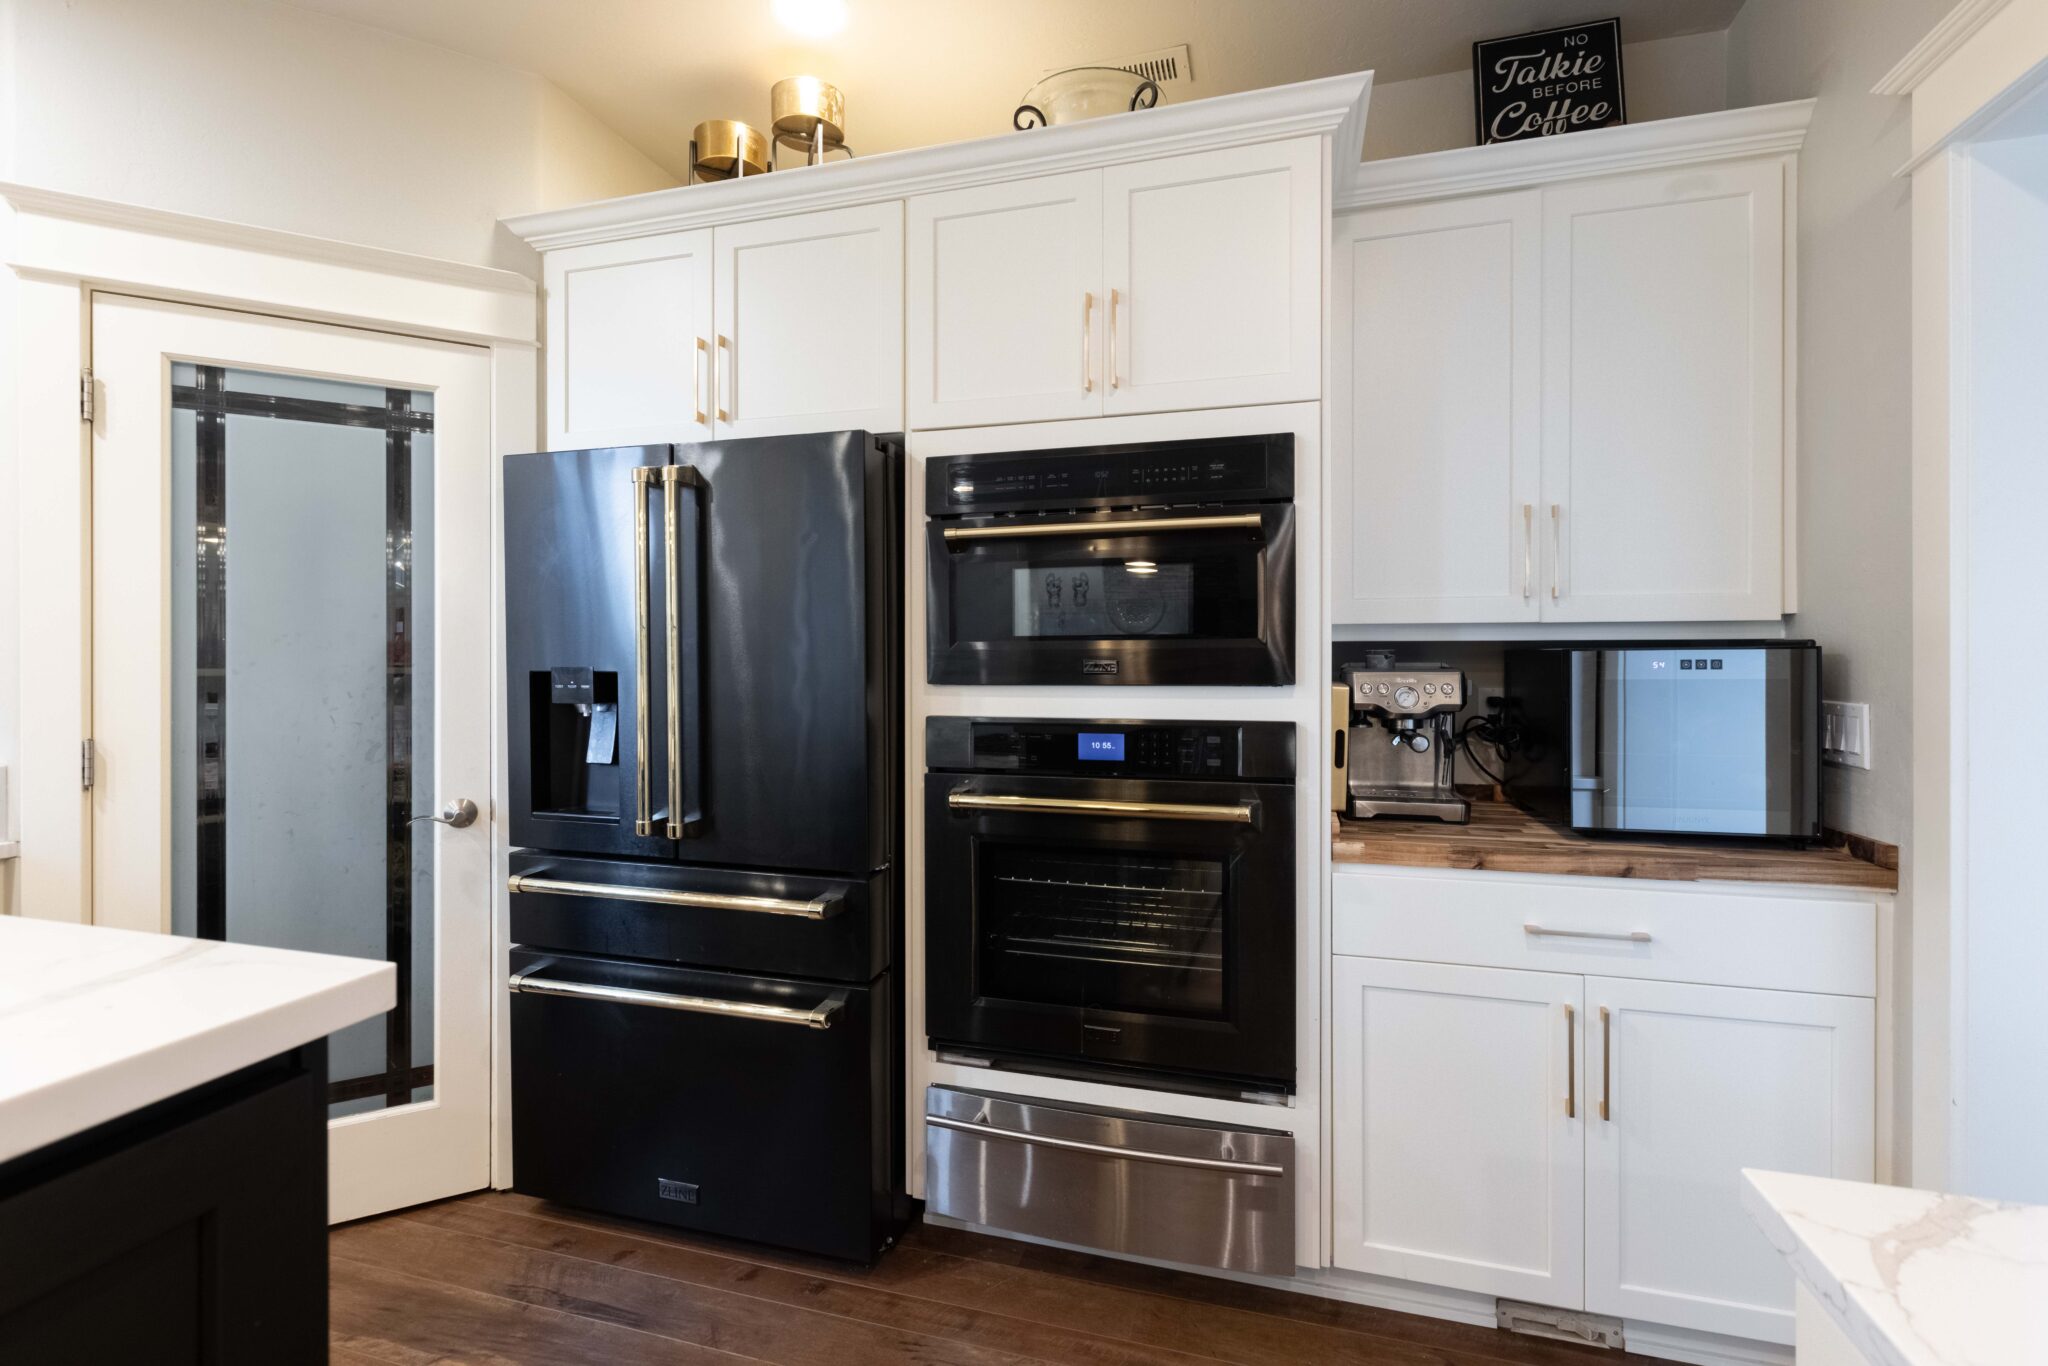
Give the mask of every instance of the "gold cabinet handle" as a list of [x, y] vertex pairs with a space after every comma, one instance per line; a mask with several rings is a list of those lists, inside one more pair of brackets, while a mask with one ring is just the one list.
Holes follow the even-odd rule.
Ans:
[[1094, 298], [1092, 291], [1084, 291], [1083, 316], [1083, 379], [1082, 388], [1084, 393], [1092, 393], [1095, 386], [1092, 356], [1092, 313]]
[[648, 595], [649, 516], [648, 511], [649, 486], [660, 478], [660, 468], [641, 466], [631, 470], [634, 503], [635, 713], [635, 835], [645, 838], [653, 833], [650, 807], [649, 728], [651, 646]]
[[704, 370], [710, 366], [709, 348], [705, 339], [699, 336], [695, 338], [695, 351], [692, 361], [693, 383], [693, 421], [699, 425], [707, 424], [707, 416], [704, 410], [702, 391]]
[[[719, 333], [716, 338], [718, 374], [714, 374], [714, 401], [724, 398], [730, 400], [732, 407], [736, 407], [736, 386], [735, 367], [731, 344], [725, 335]], [[732, 414], [728, 407], [721, 404], [717, 409], [717, 420], [722, 423], [733, 421]]]
[[1610, 1015], [1608, 1008], [1604, 1006], [1599, 1009], [1602, 1039], [1602, 1088], [1599, 1106], [1599, 1118], [1611, 1121], [1611, 1048]]
[[1567, 1064], [1568, 1086], [1566, 1102], [1566, 1118], [1571, 1119], [1576, 1117], [1576, 1045], [1575, 1008], [1567, 1002], [1563, 1007], [1567, 1029]]
[[1559, 583], [1561, 550], [1560, 535], [1561, 506], [1553, 502], [1550, 506], [1550, 514], [1552, 537], [1552, 550], [1551, 559], [1552, 581], [1550, 588], [1550, 597], [1556, 601], [1560, 595]]
[[1118, 338], [1119, 292], [1116, 288], [1111, 288], [1109, 292], [1108, 361], [1108, 384], [1110, 389], [1115, 390], [1120, 387], [1117, 344]]
[[1532, 590], [1533, 562], [1533, 505], [1525, 502], [1522, 506], [1524, 526], [1524, 558], [1522, 582], [1522, 596], [1525, 601], [1530, 598]]

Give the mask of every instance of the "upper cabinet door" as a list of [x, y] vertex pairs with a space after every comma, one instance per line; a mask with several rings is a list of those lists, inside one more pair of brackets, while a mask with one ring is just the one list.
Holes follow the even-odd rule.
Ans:
[[712, 232], [700, 230], [552, 251], [544, 258], [547, 301], [547, 437], [550, 450], [697, 440], [712, 435], [709, 412], [712, 323]]
[[1333, 414], [1343, 454], [1332, 464], [1332, 620], [1341, 623], [1517, 622], [1538, 619], [1537, 511], [1541, 441], [1541, 194], [1525, 191], [1376, 210], [1338, 220], [1333, 240]]
[[1572, 975], [1340, 956], [1334, 959], [1331, 1165], [1334, 1265], [1345, 1269], [1576, 1308], [1582, 1291], [1583, 1080], [1574, 1069], [1582, 978]]
[[720, 437], [745, 437], [849, 429], [891, 432], [903, 429], [903, 205], [897, 201], [716, 228], [716, 427]]
[[917, 197], [908, 202], [907, 385], [910, 424], [919, 429], [1066, 419], [1098, 415], [1102, 410], [1105, 302], [1101, 282], [1101, 172], [1088, 171]]
[[1772, 159], [1622, 176], [1554, 187], [1545, 192], [1544, 541], [1554, 554], [1544, 587], [1546, 616], [1563, 621], [1773, 620], [1783, 613], [1783, 488], [1786, 448], [1785, 160]]
[[1320, 397], [1323, 227], [1320, 138], [1306, 138], [1110, 167], [1103, 172], [1103, 283], [1107, 296], [1104, 413], [1115, 414], [1312, 400]]
[[1591, 1101], [1586, 1122], [1586, 1308], [1590, 1311], [1780, 1343], [1793, 1341], [1793, 1287], [1782, 1259], [1742, 1209], [1740, 1171], [1746, 1167], [1864, 1181], [1873, 1175], [1874, 1001], [1866, 998], [1591, 977], [1585, 979], [1584, 1093]]

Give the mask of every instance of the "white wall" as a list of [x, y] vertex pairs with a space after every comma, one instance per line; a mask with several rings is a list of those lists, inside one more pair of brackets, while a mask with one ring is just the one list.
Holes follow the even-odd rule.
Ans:
[[[1627, 112], [1630, 123], [1718, 111], [1728, 106], [1727, 33], [1716, 32], [1623, 45], [1623, 66]], [[1444, 150], [1474, 144], [1476, 133], [1472, 78], [1469, 68], [1445, 74], [1375, 85], [1371, 98], [1364, 148], [1366, 160]]]
[[[1827, 820], [1832, 826], [1900, 845], [1910, 873], [1911, 763], [1911, 430], [1911, 227], [1908, 183], [1893, 176], [1909, 154], [1906, 102], [1870, 94], [1872, 85], [1949, 10], [1952, 0], [1749, 0], [1726, 35], [1730, 107], [1809, 97], [1818, 99], [1800, 162], [1798, 270], [1798, 391], [1800, 603], [1790, 631], [1824, 646], [1826, 697], [1871, 703], [1874, 759], [1871, 770], [1825, 768]], [[1911, 913], [1902, 894], [1893, 947], [1899, 970], [1891, 984], [1899, 1062], [1894, 1076], [1880, 1079], [1879, 1093], [1899, 1136], [1893, 1164], [1897, 1178], [1939, 1179], [1912, 1166], [1915, 1127], [1931, 1121], [1912, 1106]]]
[[[497, 224], [504, 215], [672, 185], [670, 177], [549, 82], [533, 75], [314, 13], [261, 0], [0, 0], [0, 179], [516, 271], [538, 279], [538, 256]], [[20, 667], [36, 647], [19, 639], [16, 467], [12, 398], [11, 274], [0, 270], [0, 766], [16, 766]], [[12, 909], [10, 875], [0, 862], [0, 910]], [[0, 246], [9, 228], [0, 209]]]

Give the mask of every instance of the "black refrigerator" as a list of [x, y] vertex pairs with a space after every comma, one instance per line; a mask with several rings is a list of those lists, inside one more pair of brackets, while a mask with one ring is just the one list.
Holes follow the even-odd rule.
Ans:
[[870, 1260], [891, 1242], [904, 1216], [899, 884], [901, 861], [901, 447], [899, 438], [841, 433], [514, 455], [504, 465], [511, 874], [511, 1070], [515, 1188], [566, 1204], [848, 1259]]

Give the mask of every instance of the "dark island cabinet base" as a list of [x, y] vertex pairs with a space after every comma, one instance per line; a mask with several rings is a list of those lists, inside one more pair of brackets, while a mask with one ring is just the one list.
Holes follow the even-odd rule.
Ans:
[[0, 1165], [0, 1363], [45, 1366], [317, 1366], [327, 1361], [326, 1042], [317, 1041]]

